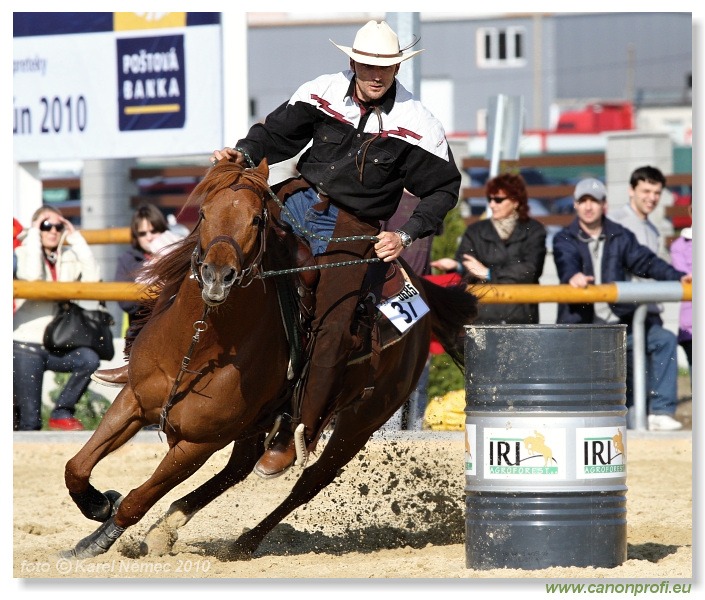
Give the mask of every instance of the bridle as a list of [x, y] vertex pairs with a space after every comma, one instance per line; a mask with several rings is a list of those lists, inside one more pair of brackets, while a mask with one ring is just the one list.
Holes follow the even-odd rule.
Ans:
[[[261, 213], [256, 219], [258, 231], [258, 248], [257, 253], [249, 265], [240, 271], [232, 285], [242, 288], [249, 286], [253, 280], [261, 276], [261, 265], [266, 243], [266, 236], [268, 217], [268, 212], [262, 192], [250, 184], [233, 184], [228, 188], [236, 192], [242, 190], [249, 190], [256, 194], [261, 202]], [[204, 258], [215, 244], [226, 243], [232, 247], [241, 266], [244, 265], [245, 258], [241, 247], [231, 235], [217, 235], [203, 250], [199, 238], [191, 256], [191, 270], [192, 276], [203, 290], [204, 283], [201, 277], [201, 268]], [[201, 213], [194, 229], [198, 228], [203, 217]]]

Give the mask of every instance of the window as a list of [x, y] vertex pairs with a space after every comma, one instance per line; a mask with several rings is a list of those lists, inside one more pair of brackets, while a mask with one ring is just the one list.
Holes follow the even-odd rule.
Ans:
[[524, 43], [525, 32], [523, 27], [508, 27], [506, 28], [482, 28], [477, 31], [478, 66], [485, 68], [512, 67], [524, 66], [526, 62]]

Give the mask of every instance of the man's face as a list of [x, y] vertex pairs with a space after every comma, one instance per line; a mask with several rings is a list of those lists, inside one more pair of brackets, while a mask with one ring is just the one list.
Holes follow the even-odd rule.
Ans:
[[660, 199], [663, 188], [662, 183], [649, 182], [641, 180], [637, 183], [636, 187], [629, 189], [630, 204], [637, 214], [645, 218], [656, 208]]
[[382, 98], [392, 85], [399, 68], [399, 64], [384, 67], [382, 66], [369, 65], [353, 61], [351, 61], [351, 69], [356, 73], [356, 91], [358, 98], [364, 102], [374, 102]]
[[604, 212], [605, 203], [597, 200], [590, 196], [583, 196], [574, 203], [575, 209], [580, 223], [587, 228], [593, 228], [601, 222]]

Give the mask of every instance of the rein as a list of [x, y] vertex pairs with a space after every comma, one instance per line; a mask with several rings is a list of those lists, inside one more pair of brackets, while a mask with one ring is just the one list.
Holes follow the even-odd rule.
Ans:
[[[201, 371], [195, 371], [188, 369], [193, 352], [197, 343], [199, 342], [201, 333], [207, 330], [208, 326], [206, 320], [210, 308], [206, 305], [204, 308], [202, 317], [193, 324], [195, 332], [188, 350], [186, 354], [182, 359], [180, 370], [173, 384], [167, 401], [162, 408], [159, 425], [160, 431], [166, 432], [165, 426], [168, 422], [167, 416], [169, 409], [173, 406], [177, 391], [183, 377], [184, 373], [188, 373], [200, 375]], [[172, 429], [175, 428], [169, 424]]]

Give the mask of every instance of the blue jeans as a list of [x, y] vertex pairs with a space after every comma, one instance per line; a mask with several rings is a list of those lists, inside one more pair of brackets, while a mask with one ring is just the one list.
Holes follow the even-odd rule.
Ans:
[[86, 389], [90, 381], [90, 375], [100, 366], [100, 360], [96, 352], [89, 348], [79, 348], [62, 355], [49, 353], [42, 345], [13, 342], [13, 406], [15, 415], [14, 430], [40, 430], [42, 426], [41, 413], [43, 376], [45, 371], [67, 372], [71, 375], [56, 401], [56, 405], [51, 414], [51, 418], [65, 418], [73, 416], [76, 404]]
[[[677, 379], [678, 375], [677, 352], [678, 342], [675, 334], [656, 323], [651, 324], [645, 323], [646, 358], [646, 388], [648, 407], [648, 414], [658, 415], [662, 414], [673, 416], [676, 410], [677, 400]], [[631, 331], [627, 336], [627, 406], [631, 407], [633, 403], [633, 335]]]
[[[328, 202], [322, 210], [312, 208], [322, 202], [313, 188], [309, 188], [292, 194], [286, 201], [285, 207], [291, 214], [290, 216], [285, 209], [281, 211], [281, 219], [292, 226], [296, 234], [308, 241], [314, 256], [319, 255], [325, 252], [328, 244], [328, 239], [332, 237], [335, 227], [338, 214], [338, 208]], [[301, 227], [327, 239], [320, 240], [303, 233]]]

